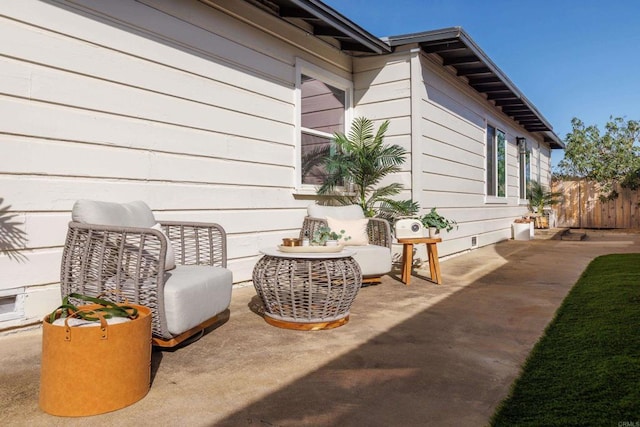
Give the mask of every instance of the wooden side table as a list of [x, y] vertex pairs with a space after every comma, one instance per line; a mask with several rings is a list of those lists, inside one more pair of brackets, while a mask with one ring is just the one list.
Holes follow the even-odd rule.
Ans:
[[431, 281], [437, 284], [441, 284], [441, 278], [438, 255], [437, 248], [437, 243], [443, 242], [441, 238], [428, 238], [399, 238], [397, 242], [403, 245], [403, 258], [401, 279], [404, 284], [409, 285], [410, 283], [413, 259], [413, 250], [414, 244], [426, 244], [429, 265]]

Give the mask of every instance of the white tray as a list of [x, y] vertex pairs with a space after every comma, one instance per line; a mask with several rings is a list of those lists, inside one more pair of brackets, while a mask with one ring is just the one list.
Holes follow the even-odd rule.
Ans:
[[278, 245], [278, 249], [280, 252], [291, 253], [335, 253], [343, 251], [343, 245], [331, 246], [288, 246]]

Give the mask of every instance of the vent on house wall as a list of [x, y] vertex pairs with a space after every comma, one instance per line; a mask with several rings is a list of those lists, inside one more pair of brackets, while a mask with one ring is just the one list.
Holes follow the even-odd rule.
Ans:
[[14, 296], [7, 296], [5, 297], [0, 297], [0, 315], [6, 314], [7, 313], [14, 312], [15, 310], [16, 297]]
[[473, 248], [478, 246], [478, 241], [477, 236], [472, 236], [471, 239], [471, 247]]
[[23, 305], [24, 299], [24, 288], [18, 289], [0, 290], [0, 322], [20, 318], [24, 316], [24, 309]]

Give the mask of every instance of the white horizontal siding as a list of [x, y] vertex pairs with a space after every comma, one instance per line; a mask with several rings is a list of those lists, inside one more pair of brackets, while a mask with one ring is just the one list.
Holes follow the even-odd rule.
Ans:
[[386, 102], [396, 100], [407, 100], [410, 96], [410, 80], [400, 80], [394, 82], [379, 84], [378, 85], [355, 90], [354, 96], [355, 102], [359, 106], [381, 102]]
[[[155, 210], [181, 210], [186, 211], [208, 209], [280, 209], [284, 206], [291, 205], [291, 188], [265, 187], [252, 187], [229, 185], [183, 183], [151, 182], [143, 183], [122, 179], [76, 179], [72, 177], [59, 177], [54, 179], [44, 176], [0, 176], [0, 186], [2, 186], [6, 204], [10, 204], [15, 211], [37, 211], [43, 209], [49, 211], [70, 211], [75, 201], [84, 198], [99, 198], [105, 201], [119, 202], [137, 200], [144, 200]], [[301, 208], [308, 204], [303, 202]]]
[[453, 161], [465, 164], [473, 167], [480, 168], [484, 170], [485, 166], [485, 161], [484, 150], [477, 149], [472, 151], [462, 148], [457, 143], [452, 139], [446, 142], [443, 142], [439, 140], [434, 140], [428, 137], [422, 138], [423, 143], [423, 155], [434, 161], [439, 159]]
[[[296, 236], [310, 200], [295, 199], [295, 64], [298, 57], [346, 78], [351, 78], [351, 58], [315, 37], [300, 37], [306, 33], [245, 2], [217, 2], [215, 8], [194, 0], [180, 2], [156, 0], [107, 2], [88, 0], [43, 2], [26, 0], [0, 3], [0, 144], [3, 153], [0, 157], [1, 208], [8, 208], [6, 215], [15, 215], [16, 227], [25, 233], [23, 241], [15, 244], [23, 258], [21, 262], [0, 253], [1, 289], [25, 288], [30, 291], [58, 283], [61, 248], [74, 201], [85, 198], [119, 202], [145, 200], [159, 218], [220, 223], [228, 232], [229, 262], [236, 282], [249, 280], [261, 247], [275, 245], [284, 237]], [[60, 303], [52, 299], [51, 308]]]
[[[0, 39], [13, 41], [2, 45], [4, 54], [30, 63], [86, 76], [116, 84], [185, 99], [204, 104], [218, 106], [228, 110], [243, 111], [248, 114], [283, 122], [289, 121], [291, 106], [290, 91], [280, 90], [280, 102], [272, 102], [275, 98], [256, 92], [248, 92], [246, 88], [239, 87], [236, 82], [220, 82], [220, 77], [213, 75], [198, 75], [190, 71], [167, 66], [160, 66], [153, 61], [147, 60], [108, 48], [85, 43], [71, 38], [54, 37], [54, 34], [3, 18], [0, 22]], [[1, 67], [6, 70], [20, 65], [2, 62]], [[257, 84], [260, 80], [255, 78]]]
[[[291, 124], [274, 121], [268, 117], [253, 116], [239, 111], [235, 111], [168, 94], [153, 92], [110, 82], [15, 61], [2, 61], [0, 68], [11, 62], [12, 72], [21, 72], [30, 82], [28, 100], [52, 104], [60, 104], [82, 110], [99, 112], [132, 118], [196, 129], [208, 130], [254, 138], [267, 139], [273, 141], [281, 141], [291, 136]], [[9, 88], [1, 92], [7, 95], [22, 96]], [[237, 123], [248, 120], [252, 125], [238, 129]]]
[[[0, 13], [10, 18], [93, 44], [155, 62], [163, 66], [175, 66], [180, 69], [190, 69], [192, 65], [206, 75], [216, 71], [216, 63], [230, 69], [225, 74], [231, 82], [239, 71], [247, 72], [263, 80], [270, 79], [284, 83], [291, 81], [292, 75], [291, 66], [293, 62], [286, 63], [265, 53], [245, 47], [233, 41], [233, 35], [218, 34], [198, 27], [136, 2], [129, 1], [107, 2], [86, 0], [74, 1], [78, 8], [70, 7], [68, 2], [58, 2], [47, 4], [33, 0], [26, 0], [18, 2], [3, 2]], [[207, 16], [211, 19], [229, 19], [208, 9]], [[192, 1], [185, 1], [182, 6], [192, 10], [198, 4]], [[255, 81], [255, 93], [261, 93], [259, 81]]]
[[[447, 235], [440, 252], [444, 255], [469, 248], [471, 236], [477, 236], [481, 246], [509, 236], [508, 226], [519, 209], [512, 199], [517, 195], [518, 172], [514, 137], [525, 136], [533, 143], [540, 140], [523, 130], [429, 58], [422, 58], [417, 77], [411, 52], [356, 58], [244, 1], [218, 0], [210, 5], [194, 0], [148, 0], [108, 2], [97, 0], [42, 1], [26, 0], [0, 3], [0, 168], [1, 208], [6, 208], [25, 238], [17, 244], [22, 261], [0, 253], [0, 289], [26, 288], [25, 322], [32, 321], [60, 303], [56, 297], [46, 304], [58, 281], [61, 248], [74, 201], [85, 198], [122, 202], [144, 199], [159, 219], [216, 222], [228, 230], [229, 262], [236, 282], [249, 280], [261, 247], [272, 247], [283, 237], [296, 237], [310, 199], [295, 198], [295, 65], [298, 58], [354, 82], [354, 116], [369, 116], [377, 127], [385, 120], [391, 120], [386, 143], [397, 143], [411, 153], [401, 171], [384, 182], [402, 182], [406, 188], [399, 198], [417, 197], [424, 209], [437, 205], [442, 213], [459, 221], [460, 227]], [[509, 141], [508, 204], [484, 205], [484, 131], [486, 120], [506, 132]], [[541, 164], [544, 177], [549, 175], [549, 151], [543, 146]], [[418, 175], [423, 184], [413, 189]], [[421, 88], [411, 86], [418, 79]]]
[[[424, 208], [437, 207], [440, 214], [458, 221], [458, 229], [447, 234], [440, 253], [444, 254], [471, 248], [471, 237], [477, 236], [480, 246], [509, 238], [512, 220], [523, 214], [527, 209], [519, 205], [519, 169], [516, 136], [524, 136], [535, 142], [534, 137], [526, 132], [455, 76], [444, 69], [431, 58], [423, 56], [421, 60], [420, 114], [421, 124], [421, 161], [419, 203]], [[507, 139], [506, 162], [507, 195], [503, 203], [487, 204], [485, 200], [486, 183], [485, 130], [488, 123], [504, 131]]]
[[407, 81], [410, 79], [410, 69], [408, 60], [404, 59], [398, 59], [392, 56], [382, 56], [371, 59], [361, 58], [354, 58], [354, 89], [357, 90], [373, 88], [378, 85], [387, 84], [392, 82]]
[[194, 129], [171, 124], [160, 123], [69, 107], [0, 95], [0, 102], [3, 107], [3, 113], [0, 117], [0, 128], [5, 134], [32, 136], [38, 138], [101, 145], [112, 147], [125, 147], [133, 149], [211, 157], [226, 158], [233, 160], [280, 165], [291, 164], [290, 159], [293, 155], [293, 143], [290, 138], [279, 142], [272, 142], [259, 139], [261, 132], [254, 132], [259, 136], [254, 138], [222, 133], [218, 129], [212, 130]]

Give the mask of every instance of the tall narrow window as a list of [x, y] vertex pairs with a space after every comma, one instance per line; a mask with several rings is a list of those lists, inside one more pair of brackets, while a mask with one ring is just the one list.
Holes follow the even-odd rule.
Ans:
[[487, 126], [486, 146], [487, 174], [486, 180], [487, 188], [487, 195], [496, 196], [496, 181], [495, 166], [496, 162], [495, 143], [494, 145], [496, 129], [491, 126]]
[[486, 190], [488, 196], [506, 197], [506, 140], [504, 132], [489, 125], [487, 127], [487, 137], [486, 141], [487, 153], [487, 175], [486, 180], [487, 186]]
[[304, 74], [300, 74], [300, 127], [301, 185], [321, 185], [327, 177], [323, 168], [317, 164], [317, 160], [321, 154], [325, 154], [331, 149], [334, 132], [344, 133], [348, 98], [346, 89], [337, 87], [324, 81], [320, 78]]
[[520, 199], [527, 199], [527, 192], [531, 179], [531, 152], [528, 148], [526, 138], [517, 138], [518, 142], [519, 158], [519, 195]]
[[497, 163], [497, 197], [506, 197], [506, 148], [505, 141], [506, 143], [505, 134], [498, 129], [496, 133]]

